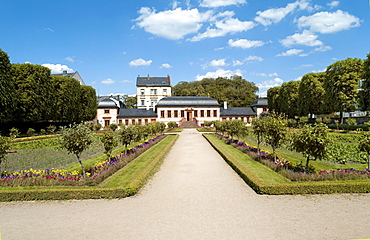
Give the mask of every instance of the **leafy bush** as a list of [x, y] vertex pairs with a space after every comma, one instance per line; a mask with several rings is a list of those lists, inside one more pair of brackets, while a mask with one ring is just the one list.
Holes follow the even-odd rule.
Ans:
[[49, 125], [46, 129], [48, 133], [52, 133], [51, 134], [55, 132], [56, 130], [56, 126], [52, 125]]
[[9, 135], [11, 139], [14, 139], [15, 138], [20, 134], [19, 129], [13, 127], [13, 129], [12, 127], [9, 131]]
[[29, 128], [27, 131], [27, 136], [29, 136], [30, 137], [35, 135], [35, 130], [33, 128]]
[[177, 125], [177, 123], [172, 121], [170, 122], [168, 122], [167, 127], [171, 129], [171, 128], [175, 128]]

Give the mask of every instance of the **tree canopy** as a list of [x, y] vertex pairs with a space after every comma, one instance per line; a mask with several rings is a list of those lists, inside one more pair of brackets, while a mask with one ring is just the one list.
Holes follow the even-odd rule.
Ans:
[[175, 96], [208, 96], [215, 99], [220, 103], [227, 101], [230, 107], [243, 107], [248, 106], [257, 98], [256, 91], [258, 91], [258, 87], [256, 87], [254, 83], [247, 81], [240, 76], [233, 76], [229, 78], [218, 77], [217, 79], [211, 78], [205, 78], [201, 81], [187, 82], [183, 81], [179, 83], [172, 88], [172, 94]]
[[325, 73], [309, 73], [304, 75], [301, 80], [299, 85], [298, 94], [298, 104], [299, 116], [306, 116], [310, 114], [312, 118], [312, 114], [319, 114], [321, 111], [323, 98], [325, 93], [323, 86], [323, 82], [325, 77]]
[[356, 108], [357, 98], [357, 90], [359, 82], [361, 79], [361, 75], [363, 64], [363, 60], [355, 58], [349, 58], [345, 60], [338, 61], [327, 67], [326, 72], [326, 76], [324, 82], [325, 95], [324, 98], [324, 104], [326, 112], [330, 113], [335, 112], [340, 112], [341, 123], [343, 123], [343, 112], [348, 111], [354, 111]]
[[12, 84], [11, 77], [11, 66], [9, 58], [7, 54], [0, 49], [0, 122], [4, 122], [9, 121], [12, 117], [13, 111], [15, 106], [14, 89], [14, 85]]
[[367, 59], [364, 60], [362, 72], [361, 77], [363, 81], [361, 88], [362, 89], [359, 94], [359, 102], [360, 106], [363, 111], [370, 111], [370, 54], [367, 54]]

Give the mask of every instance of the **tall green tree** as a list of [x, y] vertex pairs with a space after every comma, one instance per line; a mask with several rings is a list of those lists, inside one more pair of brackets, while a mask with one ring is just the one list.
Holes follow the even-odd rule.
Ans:
[[359, 93], [359, 102], [360, 106], [363, 111], [370, 111], [370, 53], [368, 54], [367, 55], [367, 59], [364, 60], [363, 67], [361, 75], [362, 80], [363, 80], [361, 88], [361, 90]]
[[240, 107], [249, 106], [257, 97], [256, 92], [258, 89], [254, 83], [247, 81], [240, 76], [233, 76], [229, 78], [219, 77], [215, 79], [213, 78], [206, 78], [200, 81], [188, 82], [183, 81], [179, 83], [172, 88], [172, 94], [175, 96], [207, 96], [211, 97], [215, 99], [220, 103], [227, 101], [230, 107]]
[[257, 151], [258, 155], [260, 151], [260, 144], [261, 144], [263, 140], [263, 136], [265, 133], [264, 124], [262, 119], [258, 118], [254, 118], [252, 121], [252, 124], [253, 134], [256, 135], [257, 139]]
[[268, 105], [269, 111], [275, 111], [273, 112], [279, 113], [281, 112], [279, 104], [279, 100], [280, 92], [281, 87], [274, 87], [269, 89], [268, 89], [267, 93]]
[[10, 138], [6, 137], [0, 135], [0, 176], [1, 178], [2, 170], [2, 163], [4, 163], [7, 159], [7, 152], [10, 148]]
[[324, 109], [329, 113], [336, 112], [340, 112], [340, 123], [343, 124], [343, 112], [347, 112], [354, 111], [357, 107], [357, 91], [359, 82], [361, 79], [361, 75], [363, 67], [363, 60], [355, 58], [349, 58], [345, 60], [338, 61], [327, 67], [326, 71], [326, 75], [323, 86], [325, 91], [324, 104]]
[[53, 91], [51, 83], [50, 69], [39, 65], [34, 65], [28, 63], [24, 64], [12, 64], [11, 70], [12, 80], [15, 88], [14, 92], [17, 97], [17, 104], [15, 110], [14, 117], [17, 121], [28, 122], [39, 122], [49, 120], [52, 112], [51, 106], [53, 99], [53, 95], [51, 94]]
[[6, 122], [12, 120], [13, 116], [13, 111], [16, 105], [16, 99], [14, 93], [14, 86], [11, 77], [11, 66], [9, 58], [6, 52], [5, 52], [0, 49], [0, 122]]
[[53, 88], [54, 100], [50, 104], [52, 107], [52, 115], [51, 119], [53, 120], [66, 122], [71, 123], [78, 121], [81, 110], [80, 95], [81, 94], [80, 89], [80, 83], [75, 79], [68, 77], [56, 76], [52, 76], [51, 81]]
[[96, 117], [97, 109], [97, 100], [96, 93], [95, 89], [90, 86], [82, 85], [81, 84], [79, 88], [80, 90], [80, 110], [79, 121], [88, 121], [92, 120]]
[[300, 82], [298, 81], [291, 81], [289, 82], [283, 83], [280, 89], [279, 94], [278, 103], [280, 110], [280, 112], [285, 113], [288, 117], [293, 118], [299, 115], [298, 108], [298, 91]]
[[306, 116], [309, 114], [312, 119], [312, 114], [317, 114], [321, 113], [322, 103], [325, 92], [323, 86], [323, 82], [325, 78], [325, 73], [309, 73], [304, 75], [301, 80], [299, 84], [298, 95], [298, 108], [300, 116]]

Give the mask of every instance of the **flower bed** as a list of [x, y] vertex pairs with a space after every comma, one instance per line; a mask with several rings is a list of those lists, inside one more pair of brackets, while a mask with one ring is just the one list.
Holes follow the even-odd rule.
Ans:
[[122, 153], [111, 157], [106, 161], [98, 162], [91, 166], [86, 168], [87, 178], [83, 180], [81, 171], [68, 171], [61, 169], [57, 169], [33, 170], [35, 169], [24, 170], [17, 172], [3, 172], [0, 181], [0, 186], [14, 187], [17, 186], [34, 186], [57, 185], [95, 185], [126, 165], [131, 161], [139, 154], [146, 150], [150, 146], [157, 142], [165, 136], [163, 135], [158, 136], [127, 150], [127, 154]]
[[311, 165], [308, 172], [304, 168], [303, 164], [295, 164], [282, 158], [278, 156], [277, 157], [276, 161], [274, 161], [273, 154], [265, 150], [261, 150], [258, 154], [258, 148], [250, 145], [244, 142], [224, 136], [220, 134], [215, 135], [224, 140], [227, 143], [235, 147], [244, 152], [250, 156], [255, 160], [260, 162], [265, 165], [289, 179], [293, 181], [322, 181], [345, 180], [349, 180], [370, 179], [370, 173], [369, 169], [365, 169], [365, 171], [355, 171], [354, 169], [338, 170], [326, 170], [316, 171]]

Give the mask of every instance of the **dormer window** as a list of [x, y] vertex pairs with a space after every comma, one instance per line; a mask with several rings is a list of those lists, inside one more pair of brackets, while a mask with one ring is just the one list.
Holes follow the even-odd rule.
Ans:
[[110, 110], [109, 109], [105, 109], [104, 112], [105, 114], [109, 114], [110, 112]]

